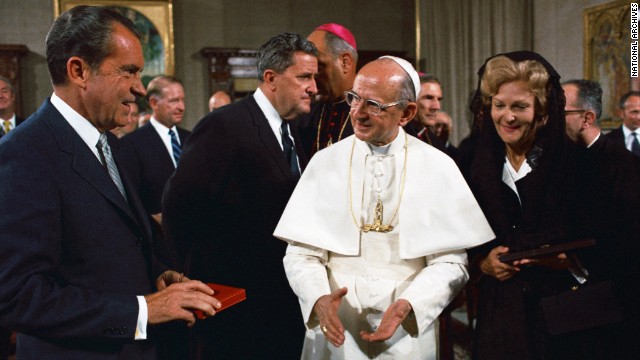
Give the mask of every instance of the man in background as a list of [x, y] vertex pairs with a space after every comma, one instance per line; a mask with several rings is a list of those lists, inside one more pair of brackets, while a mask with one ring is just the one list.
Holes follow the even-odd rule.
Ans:
[[355, 37], [345, 26], [329, 22], [318, 27], [306, 38], [318, 48], [318, 75], [317, 80], [318, 92], [317, 101], [312, 105], [311, 112], [297, 120], [303, 148], [309, 159], [318, 151], [353, 134], [353, 129], [349, 117], [350, 108], [345, 101], [345, 91], [350, 90], [355, 79], [358, 56]]
[[640, 251], [640, 223], [637, 219], [640, 209], [640, 159], [627, 151], [613, 140], [602, 134], [599, 125], [602, 108], [602, 89], [598, 83], [590, 80], [571, 80], [563, 83], [566, 100], [565, 113], [567, 134], [578, 146], [576, 157], [577, 177], [575, 192], [575, 211], [571, 214], [574, 219], [577, 238], [593, 238], [597, 241], [595, 247], [577, 252], [578, 265], [583, 269], [582, 274], [588, 285], [612, 283], [613, 296], [617, 301], [618, 310], [626, 317], [623, 322], [584, 331], [577, 336], [582, 339], [580, 349], [569, 349], [567, 356], [586, 359], [628, 359], [637, 356], [640, 337], [638, 309], [636, 299], [640, 282], [637, 256]]
[[150, 340], [153, 325], [179, 320], [191, 325], [195, 323], [194, 310], [201, 310], [211, 317], [220, 304], [206, 284], [188, 279], [158, 263], [153, 256], [148, 222], [136, 191], [119, 164], [121, 159], [117, 139], [108, 130], [124, 125], [132, 102], [146, 93], [139, 76], [144, 64], [141, 43], [134, 24], [124, 16], [106, 7], [77, 6], [58, 16], [46, 38], [47, 61], [54, 91], [35, 114], [0, 140], [0, 182], [5, 190], [0, 195], [0, 234], [0, 260], [3, 264], [0, 273], [0, 325], [17, 331], [17, 359], [157, 359], [155, 344]]
[[139, 108], [137, 103], [129, 103], [130, 109], [129, 113], [127, 117], [127, 124], [121, 127], [117, 127], [111, 130], [110, 130], [117, 138], [121, 138], [130, 133], [136, 130], [138, 127]]
[[618, 104], [619, 110], [619, 114], [623, 121], [623, 124], [617, 129], [613, 130], [606, 135], [608, 136], [617, 143], [626, 147], [630, 151], [640, 158], [640, 91], [630, 91], [622, 96]]
[[0, 76], [0, 118], [1, 124], [0, 137], [6, 134], [24, 121], [24, 119], [16, 116], [15, 111], [15, 102], [16, 98], [14, 86], [8, 78]]
[[172, 76], [162, 75], [151, 80], [147, 87], [148, 102], [152, 111], [149, 123], [143, 126], [137, 131], [124, 137], [121, 142], [125, 156], [123, 160], [123, 165], [139, 194], [146, 211], [150, 218], [156, 253], [160, 260], [167, 264], [176, 265], [174, 259], [162, 234], [162, 219], [161, 206], [162, 196], [165, 184], [178, 165], [183, 145], [191, 133], [177, 126], [182, 123], [185, 110], [185, 97], [184, 88], [180, 80]]
[[227, 105], [231, 103], [231, 99], [228, 93], [222, 90], [219, 90], [212, 94], [212, 95], [209, 100], [209, 111], [212, 111], [223, 106]]
[[207, 281], [246, 289], [247, 299], [213, 318], [198, 322], [191, 331], [191, 359], [262, 359], [266, 358], [299, 359], [302, 347], [303, 329], [300, 314], [294, 311], [297, 301], [288, 284], [282, 264], [286, 245], [272, 238], [273, 231], [306, 163], [295, 128], [290, 126], [293, 120], [310, 111], [311, 99], [316, 95], [317, 52], [312, 43], [296, 34], [284, 33], [272, 38], [260, 48], [257, 58], [259, 85], [254, 94], [209, 113], [197, 125], [187, 143], [176, 172], [167, 184], [163, 201], [164, 227], [178, 254], [186, 275]]
[[417, 100], [418, 106], [418, 111], [416, 117], [412, 123], [417, 129], [417, 137], [421, 140], [433, 146], [439, 150], [445, 152], [446, 148], [445, 143], [441, 139], [436, 136], [435, 129], [437, 121], [437, 114], [440, 110], [443, 97], [440, 82], [434, 75], [420, 73], [421, 90]]

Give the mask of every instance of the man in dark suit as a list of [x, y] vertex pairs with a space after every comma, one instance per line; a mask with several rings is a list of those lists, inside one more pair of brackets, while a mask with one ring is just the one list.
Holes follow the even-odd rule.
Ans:
[[620, 100], [618, 105], [619, 109], [619, 114], [623, 121], [623, 125], [619, 128], [612, 131], [606, 135], [615, 142], [625, 147], [640, 158], [640, 91], [630, 91], [623, 95]]
[[609, 138], [601, 134], [599, 124], [602, 107], [602, 89], [598, 83], [590, 80], [570, 80], [563, 84], [566, 100], [565, 113], [567, 134], [578, 146], [575, 162], [578, 176], [574, 186], [576, 209], [571, 214], [575, 222], [576, 238], [596, 238], [596, 247], [578, 252], [578, 258], [586, 283], [612, 282], [615, 296], [626, 318], [624, 322], [601, 327], [568, 336], [567, 344], [578, 338], [580, 346], [570, 357], [589, 359], [625, 359], [637, 357], [640, 340], [638, 309], [636, 298], [640, 282], [637, 256], [640, 248], [640, 222], [636, 219], [640, 211], [640, 160]]
[[289, 286], [282, 264], [286, 243], [277, 240], [271, 235], [306, 163], [297, 134], [288, 124], [301, 114], [309, 112], [311, 99], [317, 92], [314, 77], [317, 73], [317, 52], [312, 43], [296, 34], [285, 33], [275, 36], [260, 48], [257, 60], [259, 87], [253, 95], [213, 111], [200, 121], [186, 145], [178, 168], [167, 184], [163, 201], [163, 225], [181, 260], [186, 274], [207, 281], [246, 289], [247, 299], [210, 319], [197, 323], [191, 332], [192, 359], [300, 359], [304, 331], [295, 296]]
[[146, 211], [150, 218], [153, 237], [155, 254], [162, 262], [174, 265], [174, 260], [162, 235], [161, 222], [162, 217], [161, 210], [162, 195], [166, 183], [177, 167], [182, 147], [191, 132], [177, 127], [182, 121], [185, 109], [185, 97], [183, 85], [176, 77], [161, 75], [150, 81], [147, 87], [147, 93], [148, 101], [152, 111], [150, 122], [132, 133], [122, 138], [121, 142], [123, 149], [123, 165], [139, 195]]
[[144, 65], [141, 44], [133, 23], [118, 13], [103, 7], [78, 6], [64, 13], [54, 23], [46, 39], [47, 61], [55, 93], [27, 121], [0, 140], [0, 182], [4, 188], [0, 195], [0, 234], [0, 260], [3, 264], [0, 276], [0, 325], [17, 330], [17, 359], [152, 359], [156, 357], [154, 343], [145, 339], [152, 325], [179, 319], [193, 325], [195, 319], [192, 310], [200, 309], [211, 316], [220, 304], [202, 282], [185, 280], [175, 271], [167, 270], [153, 260], [148, 223], [138, 196], [127, 176], [118, 165], [120, 156], [115, 138], [108, 130], [125, 123], [130, 103], [145, 92], [140, 79], [140, 72]]
[[15, 115], [15, 88], [9, 79], [2, 76], [0, 76], [0, 122], [0, 138], [25, 120], [22, 118]]

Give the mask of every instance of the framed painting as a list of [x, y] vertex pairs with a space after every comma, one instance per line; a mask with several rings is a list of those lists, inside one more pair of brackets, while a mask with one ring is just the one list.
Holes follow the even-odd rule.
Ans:
[[146, 86], [153, 77], [163, 74], [174, 75], [174, 42], [173, 27], [172, 0], [53, 0], [55, 17], [67, 10], [78, 5], [108, 6], [118, 10], [135, 24], [141, 34], [145, 65], [142, 75], [142, 83]]
[[585, 9], [583, 14], [584, 24], [584, 78], [597, 81], [601, 84], [603, 91], [603, 109], [601, 119], [601, 129], [608, 130], [619, 127], [622, 122], [618, 115], [618, 101], [622, 95], [631, 90], [640, 90], [640, 84], [637, 78], [631, 78], [631, 46], [633, 41], [631, 34], [630, 2], [626, 0], [618, 0], [591, 7]]

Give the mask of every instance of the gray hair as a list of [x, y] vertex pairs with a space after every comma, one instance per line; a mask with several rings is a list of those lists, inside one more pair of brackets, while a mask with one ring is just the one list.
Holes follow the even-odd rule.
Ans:
[[603, 91], [599, 83], [595, 81], [583, 79], [573, 79], [562, 83], [562, 85], [573, 85], [577, 87], [578, 91], [577, 102], [577, 106], [586, 110], [594, 111], [596, 115], [596, 124], [599, 125], [602, 112], [602, 97]]
[[6, 83], [11, 91], [11, 92], [15, 94], [15, 88], [11, 81], [7, 78], [5, 77], [0, 75], [0, 81], [2, 81]]
[[261, 82], [265, 81], [263, 75], [266, 70], [270, 69], [278, 73], [282, 73], [290, 66], [294, 63], [293, 54], [299, 51], [317, 57], [318, 55], [315, 45], [298, 34], [292, 33], [282, 33], [273, 37], [268, 41], [262, 45], [258, 52], [257, 58], [258, 80]]
[[325, 36], [324, 40], [334, 60], [340, 55], [344, 53], [348, 53], [351, 55], [354, 64], [357, 63], [358, 55], [357, 51], [349, 44], [344, 40], [336, 35], [325, 30]]

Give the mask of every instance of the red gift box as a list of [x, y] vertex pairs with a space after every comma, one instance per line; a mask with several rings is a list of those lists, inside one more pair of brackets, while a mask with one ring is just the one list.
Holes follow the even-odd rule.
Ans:
[[[213, 296], [221, 302], [222, 308], [216, 309], [216, 313], [221, 311], [246, 299], [246, 293], [245, 289], [211, 283], [205, 284], [210, 287], [214, 292]], [[200, 319], [204, 319], [207, 317], [203, 312], [199, 310], [195, 310], [196, 317]]]

